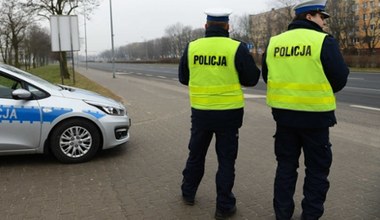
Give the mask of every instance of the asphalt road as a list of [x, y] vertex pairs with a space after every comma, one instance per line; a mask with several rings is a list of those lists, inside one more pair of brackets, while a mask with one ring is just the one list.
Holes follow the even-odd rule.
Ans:
[[[351, 72], [346, 87], [342, 91], [337, 94], [337, 101], [345, 103], [357, 108], [368, 108], [366, 109], [377, 108], [380, 112], [380, 73]], [[119, 74], [125, 73], [153, 77], [173, 79], [177, 79], [178, 70], [177, 72], [178, 65], [174, 64], [129, 64], [115, 63], [115, 72]], [[261, 80], [257, 86], [253, 89], [246, 89], [246, 93], [251, 94], [265, 94], [266, 87], [264, 82]], [[112, 72], [112, 64], [108, 63], [88, 63], [89, 67], [110, 72]]]
[[[196, 197], [195, 205], [190, 207], [183, 204], [180, 195], [181, 174], [188, 152], [187, 147], [190, 130], [190, 111], [187, 86], [179, 85], [175, 65], [130, 65], [131, 70], [117, 69], [116, 79], [112, 78], [112, 71], [86, 70], [82, 67], [77, 67], [78, 71], [95, 82], [100, 84], [122, 97], [132, 119], [131, 140], [120, 147], [99, 153], [96, 158], [86, 163], [71, 165], [60, 164], [51, 157], [39, 155], [0, 156], [0, 219], [13, 220], [19, 219], [28, 220], [37, 219], [56, 220], [76, 219], [103, 220], [116, 219], [125, 220], [168, 220], [196, 220], [213, 219], [215, 208], [215, 174], [217, 167], [217, 160], [213, 146], [210, 147], [206, 163], [206, 171]], [[325, 214], [321, 220], [380, 220], [380, 128], [379, 111], [375, 109], [351, 107], [355, 102], [338, 101], [337, 117], [339, 123], [330, 130], [334, 158], [329, 178], [331, 185], [325, 205]], [[269, 108], [265, 105], [264, 91], [259, 87], [246, 90], [246, 103], [243, 127], [240, 129], [239, 152], [236, 167], [236, 179], [234, 190], [237, 200], [237, 214], [231, 219], [242, 220], [275, 220], [272, 205], [273, 183], [276, 164], [273, 149], [273, 135], [275, 127]], [[294, 219], [298, 220], [301, 212], [300, 203], [302, 199], [303, 163], [301, 157], [298, 183], [295, 197], [296, 207]], [[361, 86], [359, 81], [351, 86]]]

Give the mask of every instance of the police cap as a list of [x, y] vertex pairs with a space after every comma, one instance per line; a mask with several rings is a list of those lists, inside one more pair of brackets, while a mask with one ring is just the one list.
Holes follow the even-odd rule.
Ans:
[[325, 18], [329, 18], [330, 16], [325, 10], [327, 0], [305, 0], [307, 1], [302, 1], [302, 2], [294, 6], [294, 10], [296, 15], [298, 15], [307, 12], [316, 11], [324, 15]]
[[213, 21], [224, 22], [228, 22], [229, 20], [229, 15], [233, 12], [229, 9], [219, 8], [217, 9], [209, 9], [205, 11], [205, 13], [207, 16], [207, 21]]

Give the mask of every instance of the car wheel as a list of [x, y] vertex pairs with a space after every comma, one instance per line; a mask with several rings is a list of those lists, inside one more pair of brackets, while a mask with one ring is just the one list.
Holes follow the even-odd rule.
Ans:
[[77, 163], [84, 162], [89, 160], [95, 155], [99, 148], [100, 144], [100, 134], [96, 126], [92, 123], [86, 120], [82, 119], [76, 119], [74, 120], [65, 121], [60, 124], [56, 126], [51, 135], [50, 142], [50, 147], [53, 154], [58, 160], [64, 163]]

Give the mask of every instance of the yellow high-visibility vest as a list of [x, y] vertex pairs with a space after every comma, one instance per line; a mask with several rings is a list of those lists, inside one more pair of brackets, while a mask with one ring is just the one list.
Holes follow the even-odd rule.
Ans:
[[224, 37], [208, 37], [199, 39], [190, 43], [188, 50], [188, 59], [190, 75], [189, 82], [189, 93], [191, 106], [196, 109], [205, 110], [219, 110], [236, 109], [244, 107], [244, 99], [237, 71], [235, 67], [235, 55], [240, 42]]
[[295, 29], [276, 36], [271, 38], [268, 46], [266, 60], [268, 68], [267, 95], [267, 104], [272, 107], [282, 109], [316, 112], [330, 111], [336, 109], [336, 103], [334, 94], [330, 84], [324, 73], [323, 67], [320, 59], [322, 46], [324, 40], [327, 34], [307, 29]]

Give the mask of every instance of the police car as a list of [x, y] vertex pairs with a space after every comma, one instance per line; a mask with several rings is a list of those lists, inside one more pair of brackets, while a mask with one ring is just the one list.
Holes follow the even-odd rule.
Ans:
[[129, 140], [129, 129], [131, 125], [131, 121], [124, 106], [114, 100], [86, 90], [60, 85], [54, 85], [34, 75], [8, 65], [0, 64], [0, 155], [13, 154], [23, 154], [51, 152], [58, 160], [64, 163], [75, 163], [88, 161], [101, 149], [107, 149], [125, 143]]

